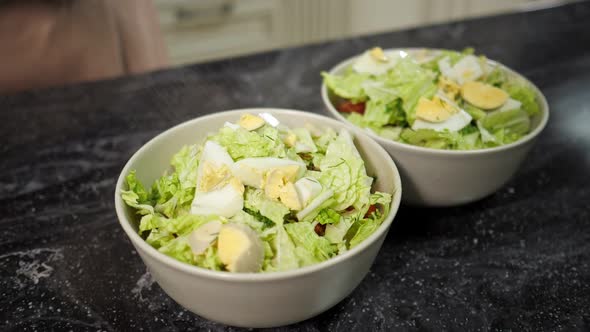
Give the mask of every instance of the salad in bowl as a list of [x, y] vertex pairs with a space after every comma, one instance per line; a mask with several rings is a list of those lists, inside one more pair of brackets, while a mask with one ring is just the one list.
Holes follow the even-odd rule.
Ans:
[[533, 119], [540, 111], [541, 106], [538, 100], [537, 91], [528, 81], [503, 66], [489, 60], [484, 56], [473, 55], [473, 49], [467, 49], [462, 52], [449, 50], [413, 49], [383, 51], [379, 46], [366, 51], [356, 58], [337, 67], [329, 73], [323, 72], [324, 94], [328, 93], [331, 107], [353, 124], [386, 139], [421, 147], [449, 150], [473, 150], [497, 147], [516, 142], [531, 132]]
[[148, 244], [160, 252], [183, 262], [210, 270], [248, 273], [285, 271], [319, 263], [350, 250], [366, 239], [378, 229], [388, 215], [392, 199], [391, 194], [372, 190], [373, 178], [367, 175], [367, 170], [350, 132], [343, 128], [337, 131], [329, 127], [320, 129], [312, 125], [291, 128], [281, 123], [270, 113], [251, 114], [245, 112], [237, 122], [227, 122], [217, 131], [199, 142], [185, 146], [172, 157], [170, 170], [166, 172], [147, 189], [139, 180], [134, 170], [126, 176], [127, 189], [121, 191], [122, 200], [140, 215], [138, 231]]

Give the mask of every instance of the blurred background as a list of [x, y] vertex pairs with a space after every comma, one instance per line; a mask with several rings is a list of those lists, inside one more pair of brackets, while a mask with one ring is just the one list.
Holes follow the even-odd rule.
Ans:
[[272, 49], [353, 36], [387, 31], [462, 19], [511, 12], [532, 10], [562, 4], [572, 0], [387, 0], [197, 0], [155, 0], [160, 22], [172, 64], [192, 63], [220, 59]]

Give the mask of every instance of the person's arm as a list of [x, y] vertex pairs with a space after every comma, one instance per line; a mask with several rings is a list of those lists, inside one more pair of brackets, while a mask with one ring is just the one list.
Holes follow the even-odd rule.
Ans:
[[40, 88], [70, 83], [110, 78], [131, 73], [137, 73], [161, 68], [168, 63], [166, 52], [155, 11], [149, 0], [19, 0], [0, 3], [0, 93], [12, 92], [35, 88]]
[[114, 10], [122, 45], [124, 60], [128, 72], [133, 73], [143, 72], [149, 70], [153, 70], [168, 65], [168, 58], [164, 41], [158, 20], [156, 11], [153, 5], [152, 1], [146, 0], [108, 0]]

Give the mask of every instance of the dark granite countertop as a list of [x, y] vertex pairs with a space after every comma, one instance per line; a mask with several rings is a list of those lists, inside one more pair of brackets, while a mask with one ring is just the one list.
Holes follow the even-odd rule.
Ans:
[[130, 155], [147, 140], [172, 125], [211, 112], [253, 106], [269, 106], [300, 109], [323, 113], [319, 90], [321, 81], [319, 72], [373, 45], [388, 47], [419, 46], [461, 49], [467, 45], [523, 73], [539, 86], [546, 95], [552, 111], [549, 124], [518, 175], [502, 190], [483, 200], [466, 206], [446, 209], [415, 209], [402, 207], [369, 275], [352, 295], [321, 316], [280, 330], [509, 330], [590, 330], [590, 1], [527, 13], [513, 14], [351, 39], [273, 52], [231, 60], [172, 69], [146, 75], [0, 97], [0, 326], [0, 330], [117, 330], [121, 331], [206, 329], [235, 330], [197, 317], [172, 301], [153, 280], [117, 223], [113, 203], [114, 181]]

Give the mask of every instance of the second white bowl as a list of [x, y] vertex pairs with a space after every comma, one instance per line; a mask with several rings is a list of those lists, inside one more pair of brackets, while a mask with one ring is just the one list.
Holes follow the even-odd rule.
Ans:
[[[367, 131], [367, 134], [381, 144], [393, 158], [400, 172], [404, 191], [403, 202], [412, 205], [438, 207], [459, 205], [475, 201], [492, 194], [506, 184], [519, 168], [538, 136], [544, 128], [549, 118], [549, 108], [545, 98], [538, 88], [523, 77], [512, 70], [494, 61], [489, 62], [493, 65], [502, 66], [509, 74], [520, 77], [530, 83], [536, 93], [537, 101], [540, 106], [540, 113], [532, 118], [532, 131], [514, 143], [493, 148], [461, 151], [453, 150], [439, 150], [406, 144], [387, 139]], [[321, 92], [323, 101], [326, 108], [334, 117], [344, 122], [349, 126], [358, 128], [346, 120], [344, 116], [337, 111], [335, 105], [339, 98], [330, 91], [325, 84], [322, 84]], [[356, 56], [342, 62], [334, 67], [329, 73], [339, 75], [355, 61]], [[402, 48], [385, 50], [386, 54], [402, 51], [410, 53], [415, 52], [424, 52], [425, 49]]]

